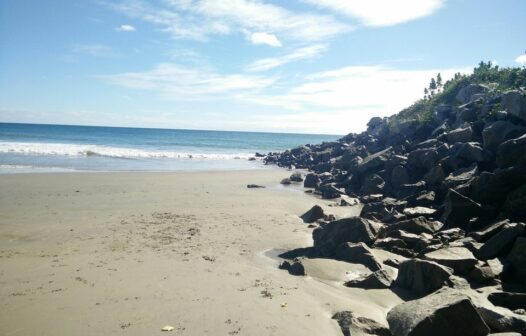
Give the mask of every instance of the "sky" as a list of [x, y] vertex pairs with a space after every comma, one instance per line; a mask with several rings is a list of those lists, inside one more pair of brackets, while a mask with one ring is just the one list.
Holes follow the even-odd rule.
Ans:
[[202, 0], [0, 0], [0, 122], [12, 122], [112, 126], [334, 134], [364, 131], [370, 117], [392, 115], [423, 96], [423, 89], [439, 71], [445, 79], [457, 72], [468, 73], [480, 60], [491, 61], [502, 67], [526, 65], [526, 0], [514, 0]]

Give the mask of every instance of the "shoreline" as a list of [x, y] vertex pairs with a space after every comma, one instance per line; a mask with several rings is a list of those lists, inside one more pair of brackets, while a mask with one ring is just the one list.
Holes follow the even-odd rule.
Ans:
[[[352, 270], [354, 266], [346, 263], [312, 261], [309, 277], [295, 277], [278, 268], [279, 261], [266, 255], [270, 249], [290, 250], [311, 245], [311, 230], [297, 217], [314, 204], [321, 204], [344, 217], [358, 210], [348, 207], [327, 207], [333, 203], [302, 193], [303, 188], [281, 186], [278, 181], [291, 173], [283, 169], [223, 172], [115, 172], [8, 174], [0, 176], [0, 208], [1, 284], [0, 333], [7, 335], [22, 335], [36, 330], [40, 335], [63, 335], [124, 334], [129, 335], [160, 334], [163, 325], [173, 325], [177, 335], [216, 334], [234, 335], [339, 334], [341, 330], [331, 316], [337, 311], [346, 309], [355, 300], [368, 302], [363, 308], [367, 316], [378, 319], [391, 306], [402, 301], [393, 295], [380, 302], [373, 297], [383, 297], [364, 290], [342, 288], [339, 282], [343, 268]], [[249, 183], [265, 185], [266, 189], [247, 189]]]

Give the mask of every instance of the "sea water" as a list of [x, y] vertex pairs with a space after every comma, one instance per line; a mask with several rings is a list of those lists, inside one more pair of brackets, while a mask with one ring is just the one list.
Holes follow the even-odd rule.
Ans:
[[27, 124], [0, 123], [0, 173], [71, 171], [168, 171], [260, 169], [264, 167], [261, 161], [248, 161], [257, 152], [264, 153], [284, 150], [304, 144], [336, 140], [339, 135], [297, 134], [246, 132], [164, 129], [106, 127]]

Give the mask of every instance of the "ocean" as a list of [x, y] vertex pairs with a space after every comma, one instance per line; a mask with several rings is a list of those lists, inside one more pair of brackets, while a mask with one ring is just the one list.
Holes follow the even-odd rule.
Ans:
[[166, 129], [105, 127], [0, 123], [0, 173], [53, 172], [76, 171], [172, 171], [261, 169], [265, 167], [261, 161], [248, 161], [256, 152], [265, 153], [273, 151], [281, 151], [303, 144], [337, 140], [339, 135], [296, 134]]

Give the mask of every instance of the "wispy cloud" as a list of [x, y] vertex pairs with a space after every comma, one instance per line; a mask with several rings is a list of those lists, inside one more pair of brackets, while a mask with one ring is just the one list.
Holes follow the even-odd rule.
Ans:
[[159, 26], [163, 30], [169, 33], [175, 38], [184, 38], [200, 40], [206, 40], [210, 35], [240, 33], [246, 30], [253, 32], [270, 32], [294, 41], [317, 41], [326, 39], [350, 30], [350, 26], [337, 20], [330, 16], [310, 13], [299, 13], [291, 11], [283, 7], [256, 0], [166, 0], [167, 6], [155, 7], [138, 0], [124, 0], [116, 4], [110, 4], [114, 9], [131, 17], [140, 19]]
[[515, 63], [516, 62], [522, 65], [526, 65], [526, 54], [524, 54], [519, 56], [515, 59]]
[[286, 54], [280, 57], [266, 58], [261, 59], [253, 62], [247, 66], [245, 70], [251, 72], [258, 72], [265, 71], [293, 62], [301, 60], [308, 59], [315, 57], [319, 55], [327, 50], [327, 46], [322, 44], [318, 44], [310, 46], [301, 48], [292, 52], [293, 53]]
[[276, 35], [263, 32], [256, 32], [254, 33], [249, 33], [247, 34], [247, 38], [252, 44], [259, 45], [267, 45], [273, 47], [282, 47], [282, 44], [276, 36]]
[[136, 31], [136, 29], [135, 27], [131, 25], [123, 24], [116, 28], [117, 31], [122, 32], [132, 32]]
[[270, 77], [258, 76], [252, 76], [241, 74], [220, 74], [212, 71], [201, 69], [184, 67], [173, 63], [164, 63], [157, 65], [154, 69], [143, 72], [133, 72], [111, 75], [97, 76], [110, 83], [129, 88], [150, 90], [157, 91], [167, 99], [182, 100], [202, 100], [214, 98], [226, 99], [231, 98], [228, 94], [237, 94], [245, 92], [253, 92], [267, 87], [274, 83], [275, 79]]
[[413, 20], [433, 14], [443, 6], [445, 0], [351, 0], [302, 0], [320, 8], [324, 8], [335, 12], [339, 14], [358, 19], [363, 24], [369, 26], [389, 26]]
[[114, 57], [118, 56], [114, 49], [108, 46], [99, 44], [76, 44], [72, 46], [72, 52], [77, 54], [81, 54], [88, 55], [96, 57]]

